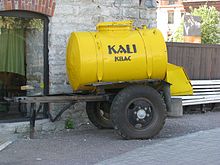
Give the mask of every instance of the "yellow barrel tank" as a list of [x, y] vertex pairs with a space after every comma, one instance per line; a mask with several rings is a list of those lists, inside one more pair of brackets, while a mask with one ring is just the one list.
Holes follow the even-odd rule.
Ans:
[[133, 27], [133, 21], [123, 21], [121, 22], [108, 22], [97, 24], [97, 32], [73, 32], [69, 40], [67, 48], [67, 71], [70, 83], [74, 90], [81, 89], [84, 85], [97, 82], [111, 82], [135, 80], [150, 79], [156, 79], [165, 80], [167, 71], [167, 52], [165, 43], [162, 35], [160, 31], [156, 29], [147, 29], [145, 26], [141, 29], [137, 29]]

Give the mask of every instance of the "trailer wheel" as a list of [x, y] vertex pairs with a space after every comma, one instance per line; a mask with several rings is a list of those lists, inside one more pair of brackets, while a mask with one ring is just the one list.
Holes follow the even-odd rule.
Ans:
[[110, 110], [111, 104], [106, 102], [88, 102], [86, 106], [86, 111], [89, 119], [93, 125], [100, 129], [111, 129], [113, 128], [112, 123], [110, 119]]
[[148, 86], [135, 85], [125, 88], [118, 93], [114, 99], [112, 104], [110, 114], [113, 124], [114, 128], [119, 135], [126, 139], [147, 139], [157, 135], [164, 125], [167, 114], [165, 104], [160, 94], [154, 89]]

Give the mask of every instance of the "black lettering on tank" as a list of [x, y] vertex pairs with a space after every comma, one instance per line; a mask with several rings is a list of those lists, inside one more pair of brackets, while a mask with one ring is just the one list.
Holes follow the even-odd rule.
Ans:
[[135, 44], [131, 45], [133, 46], [133, 50], [134, 52], [132, 53], [137, 53], [137, 49]]
[[126, 49], [121, 45], [119, 45], [119, 50], [118, 48], [117, 54], [121, 53], [125, 53], [123, 54], [127, 53]]
[[131, 61], [131, 56], [115, 56], [115, 62], [122, 61], [122, 62], [125, 61]]
[[137, 53], [137, 48], [135, 44], [130, 45], [128, 44], [124, 46], [123, 45], [115, 46], [117, 45], [110, 46], [112, 45], [108, 45], [108, 54], [130, 54]]
[[114, 45], [112, 46], [108, 45], [109, 54], [114, 54], [112, 53], [116, 54], [117, 52], [114, 47], [116, 46]]

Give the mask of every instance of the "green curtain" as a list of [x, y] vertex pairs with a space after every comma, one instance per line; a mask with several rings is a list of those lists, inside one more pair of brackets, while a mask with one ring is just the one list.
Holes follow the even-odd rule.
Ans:
[[24, 62], [25, 55], [24, 57], [25, 49], [24, 30], [25, 29], [1, 29], [0, 36], [0, 72], [10, 72], [19, 74], [25, 76], [25, 60]]

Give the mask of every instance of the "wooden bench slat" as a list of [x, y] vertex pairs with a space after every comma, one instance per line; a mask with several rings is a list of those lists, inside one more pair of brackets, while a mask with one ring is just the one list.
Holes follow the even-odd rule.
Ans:
[[194, 94], [194, 96], [201, 95], [220, 95], [220, 92], [194, 92], [193, 96]]
[[194, 94], [195, 93], [198, 92], [203, 92], [216, 91], [220, 91], [220, 87], [219, 89], [193, 89]]
[[214, 98], [219, 99], [220, 97], [219, 95], [211, 95], [203, 96], [205, 95], [201, 96], [197, 96], [193, 95], [194, 96], [172, 96], [172, 98], [181, 98], [183, 100], [192, 100], [201, 99], [205, 99]]
[[208, 104], [215, 103], [219, 103], [220, 101], [220, 99], [213, 100], [209, 99], [210, 100], [204, 99], [199, 99], [201, 100], [198, 100], [194, 101], [196, 100], [191, 100], [187, 102], [188, 101], [183, 101], [182, 104], [184, 106], [193, 105]]
[[220, 88], [220, 85], [213, 85], [201, 86], [203, 85], [199, 86], [195, 85], [197, 86], [193, 86], [193, 89], [208, 89], [206, 88], [210, 89], [215, 88]]
[[220, 80], [192, 80], [190, 81], [192, 85], [212, 85], [217, 84], [215, 85], [220, 85]]

